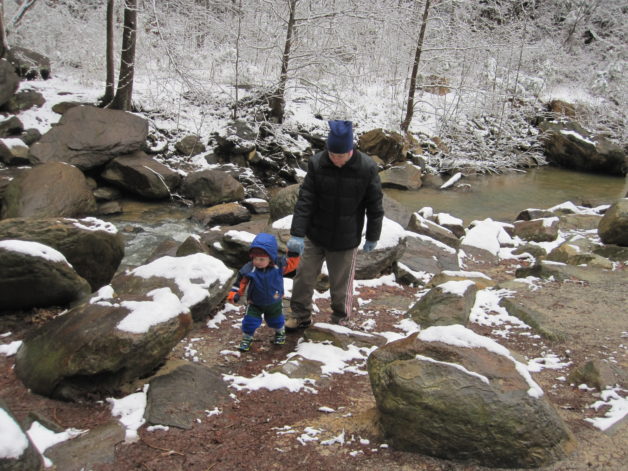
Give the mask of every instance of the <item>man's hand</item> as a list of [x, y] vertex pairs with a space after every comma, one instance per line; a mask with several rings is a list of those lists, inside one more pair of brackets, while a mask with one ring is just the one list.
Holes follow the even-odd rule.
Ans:
[[372, 241], [366, 240], [363, 247], [363, 251], [365, 252], [369, 252], [373, 250], [377, 245], [377, 241]]
[[304, 249], [304, 238], [302, 237], [291, 236], [287, 243], [287, 247], [290, 252], [294, 252], [300, 255], [301, 255]]
[[240, 296], [237, 291], [232, 291], [228, 293], [227, 299], [228, 301], [234, 304], [237, 304], [240, 298]]

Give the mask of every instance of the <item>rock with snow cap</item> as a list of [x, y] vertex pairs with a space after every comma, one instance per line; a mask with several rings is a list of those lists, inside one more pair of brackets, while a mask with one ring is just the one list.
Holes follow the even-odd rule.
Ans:
[[472, 462], [491, 467], [526, 468], [545, 466], [564, 458], [575, 449], [575, 442], [572, 434], [531, 377], [525, 365], [516, 361], [506, 348], [459, 325], [429, 328], [403, 339], [388, 344], [373, 352], [368, 359], [368, 371], [379, 414], [379, 421], [388, 442], [395, 448], [458, 461]]
[[61, 253], [51, 247], [35, 242], [8, 239], [0, 241], [0, 311], [4, 311], [37, 307], [63, 306], [79, 300], [91, 292], [90, 287], [86, 280], [79, 276]]
[[12, 218], [0, 221], [0, 239], [16, 239], [37, 242], [51, 247], [62, 253], [78, 274], [89, 282], [93, 292], [109, 283], [119, 266], [124, 254], [124, 241], [113, 224], [94, 218], [73, 219], [69, 218]]
[[114, 278], [112, 284], [102, 288], [85, 303], [50, 321], [28, 335], [16, 355], [16, 374], [34, 393], [67, 400], [80, 400], [86, 397], [100, 397], [113, 394], [139, 378], [146, 376], [162, 363], [175, 345], [188, 333], [194, 319], [204, 319], [223, 301], [236, 274], [218, 260], [204, 254], [195, 254], [184, 257], [163, 257]]
[[141, 151], [136, 152], [118, 157], [110, 161], [100, 177], [112, 184], [129, 192], [150, 199], [165, 199], [171, 197], [172, 192], [179, 186], [182, 177], [175, 171]]
[[77, 106], [65, 111], [58, 124], [50, 129], [30, 150], [30, 159], [33, 164], [39, 164], [49, 162], [65, 162], [76, 166], [84, 171], [104, 165], [117, 156], [132, 153], [145, 147], [148, 133], [148, 124], [147, 120], [132, 113], [110, 109], [103, 109], [92, 106]]
[[514, 224], [514, 234], [524, 240], [538, 242], [544, 242], [556, 240], [558, 236], [559, 221], [559, 217], [551, 217], [549, 218], [534, 219], [527, 221], [516, 221]]
[[409, 316], [418, 324], [423, 328], [436, 325], [449, 325], [458, 324], [467, 325], [470, 313], [475, 301], [477, 290], [477, 286], [472, 280], [460, 280], [458, 281], [448, 281], [434, 287], [415, 304], [408, 312]]
[[548, 161], [561, 167], [588, 172], [594, 172], [622, 176], [628, 171], [628, 156], [620, 144], [614, 143], [604, 136], [596, 135], [585, 129], [575, 121], [562, 120], [560, 121], [546, 121], [541, 124], [541, 129], [544, 133], [542, 139]]

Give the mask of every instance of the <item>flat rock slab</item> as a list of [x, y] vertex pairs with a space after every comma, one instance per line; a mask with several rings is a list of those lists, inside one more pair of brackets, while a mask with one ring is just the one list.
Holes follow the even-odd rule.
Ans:
[[147, 404], [144, 417], [149, 424], [171, 426], [190, 430], [195, 419], [205, 411], [214, 409], [228, 394], [228, 388], [221, 375], [217, 370], [200, 365], [188, 364], [179, 367], [172, 372], [155, 378], [151, 380], [147, 396]]
[[73, 439], [65, 441], [46, 450], [45, 454], [54, 464], [57, 470], [72, 471], [79, 471], [93, 468], [96, 464], [113, 463], [115, 458], [115, 446], [125, 440], [125, 428], [119, 421], [111, 421], [88, 431], [88, 432]]

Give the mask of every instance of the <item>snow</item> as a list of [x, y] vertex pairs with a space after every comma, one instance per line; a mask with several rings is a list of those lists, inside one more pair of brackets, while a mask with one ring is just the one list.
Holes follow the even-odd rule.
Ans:
[[440, 187], [441, 190], [446, 189], [452, 186], [463, 177], [461, 172], [458, 172], [454, 175], [443, 184]]
[[27, 436], [24, 433], [20, 427], [6, 411], [2, 408], [0, 408], [0, 436], [3, 440], [0, 440], [0, 459], [17, 459], [25, 452], [29, 445]]
[[0, 249], [23, 254], [34, 257], [39, 257], [55, 263], [63, 263], [69, 266], [71, 266], [67, 261], [64, 255], [52, 248], [43, 244], [37, 242], [18, 240], [9, 240], [0, 240]]
[[574, 131], [568, 130], [561, 130], [560, 133], [564, 135], [572, 137], [577, 140], [590, 145], [595, 146], [596, 144], [595, 142], [588, 139], [584, 137], [580, 134]]
[[15, 340], [17, 341], [13, 341], [8, 344], [0, 344], [0, 354], [2, 354], [6, 356], [11, 356], [16, 354], [18, 349], [22, 344], [23, 342], [20, 340]]
[[107, 398], [107, 402], [112, 406], [111, 415], [118, 417], [120, 422], [125, 426], [126, 432], [125, 442], [135, 442], [138, 438], [137, 430], [145, 423], [144, 414], [147, 398], [148, 384], [146, 384], [141, 391], [129, 395], [119, 399], [111, 398]]
[[102, 231], [107, 232], [115, 235], [118, 231], [115, 225], [111, 223], [102, 220], [94, 217], [86, 217], [79, 220], [74, 220], [74, 226], [84, 230], [93, 231]]
[[[618, 387], [613, 388], [608, 388], [601, 392], [600, 397], [601, 399], [590, 406], [592, 408], [596, 410], [602, 407], [609, 407], [609, 410], [605, 413], [604, 417], [586, 418], [585, 420], [601, 430], [606, 430], [608, 429], [628, 415], [628, 396], [625, 395], [628, 391]], [[625, 396], [620, 395], [621, 391]]]
[[244, 231], [228, 230], [230, 231], [225, 232], [224, 237], [227, 239], [233, 240], [234, 242], [238, 242], [246, 245], [250, 245], [253, 241], [256, 235], [252, 233]]
[[153, 326], [167, 321], [181, 314], [190, 312], [189, 310], [169, 288], [158, 288], [147, 293], [147, 296], [152, 297], [154, 301], [122, 301], [121, 306], [126, 308], [131, 312], [117, 324], [117, 329], [133, 333], [138, 334], [147, 332]]
[[510, 354], [509, 350], [490, 338], [482, 336], [463, 326], [459, 325], [452, 325], [450, 326], [433, 326], [421, 331], [417, 336], [422, 340], [428, 342], [441, 342], [458, 347], [469, 348], [483, 348], [491, 352], [505, 357], [511, 360], [514, 364], [516, 369], [528, 384], [529, 388], [528, 393], [531, 397], [538, 398], [543, 395], [543, 391], [532, 378], [526, 366], [519, 362]]
[[465, 246], [476, 247], [487, 251], [496, 256], [500, 253], [501, 245], [512, 243], [512, 239], [504, 229], [503, 224], [488, 218], [482, 221], [474, 221], [472, 227], [461, 240], [461, 246]]
[[208, 288], [217, 281], [222, 284], [226, 283], [234, 273], [220, 260], [202, 253], [197, 253], [183, 257], [172, 257], [168, 256], [162, 257], [148, 264], [133, 269], [130, 274], [144, 278], [159, 277], [173, 279], [179, 288], [184, 293], [181, 302], [189, 308], [209, 296]]
[[471, 371], [461, 365], [454, 363], [447, 362], [436, 360], [426, 356], [420, 355], [416, 355], [415, 357], [417, 360], [451, 367], [463, 372], [471, 376], [478, 378], [483, 382], [490, 385], [489, 379], [485, 376]]
[[57, 433], [48, 429], [35, 420], [27, 432], [31, 440], [44, 459], [44, 465], [49, 468], [53, 465], [52, 461], [45, 456], [45, 451], [49, 448], [57, 444], [79, 436], [86, 432], [86, 430], [80, 430], [72, 428], [66, 429], [65, 431]]
[[463, 280], [459, 281], [450, 281], [437, 285], [444, 293], [453, 294], [462, 297], [470, 286], [475, 285], [474, 281], [468, 280]]

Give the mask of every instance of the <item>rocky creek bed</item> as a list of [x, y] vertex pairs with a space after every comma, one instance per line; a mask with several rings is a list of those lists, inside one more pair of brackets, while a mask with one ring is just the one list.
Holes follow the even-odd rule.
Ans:
[[[231, 386], [228, 395], [215, 407], [219, 414], [200, 413], [189, 430], [176, 428], [149, 430], [146, 426], [140, 427], [136, 443], [123, 443], [124, 431], [113, 416], [108, 402], [71, 403], [52, 400], [30, 393], [13, 373], [14, 357], [0, 355], [0, 396], [22, 423], [34, 418], [60, 430], [70, 427], [100, 431], [97, 439], [69, 448], [70, 440], [48, 450], [45, 455], [53, 458], [53, 470], [91, 469], [95, 471], [144, 470], [227, 470], [246, 469], [269, 470], [318, 469], [341, 470], [477, 470], [490, 469], [471, 464], [463, 464], [395, 450], [387, 445], [376, 424], [375, 403], [367, 375], [349, 373], [320, 376], [316, 384], [316, 393], [283, 389], [237, 390]], [[622, 470], [628, 457], [628, 426], [625, 418], [607, 431], [600, 430], [584, 419], [603, 416], [607, 408], [590, 408], [601, 396], [594, 388], [585, 388], [566, 379], [574, 369], [590, 360], [611, 359], [625, 371], [627, 363], [626, 272], [624, 265], [613, 271], [589, 270], [588, 280], [540, 281], [517, 290], [514, 299], [531, 303], [543, 315], [543, 327], [561, 332], [561, 339], [552, 341], [531, 334], [529, 330], [501, 324], [493, 327], [471, 323], [468, 327], [481, 334], [493, 338], [526, 361], [555, 356], [562, 367], [555, 369], [548, 364], [533, 376], [574, 434], [578, 444], [574, 454], [545, 469], [554, 471], [573, 470]], [[279, 347], [270, 344], [272, 332], [262, 326], [250, 352], [242, 355], [235, 353], [239, 336], [240, 309], [221, 311], [222, 321], [210, 329], [205, 323], [197, 323], [189, 334], [171, 353], [167, 364], [198, 363], [215, 367], [217, 372], [252, 378], [283, 362], [304, 335], [291, 334], [286, 345]], [[399, 331], [396, 326], [421, 292], [419, 288], [384, 285], [360, 288], [358, 298], [368, 301], [349, 326], [359, 331], [367, 325], [374, 332]], [[0, 317], [0, 332], [12, 332], [3, 342], [19, 339], [32, 325], [46, 322], [55, 310], [39, 310]], [[467, 267], [485, 272], [497, 281], [504, 282], [514, 277], [514, 264], [505, 260], [497, 266]], [[328, 300], [322, 298], [317, 301], [321, 311], [314, 320], [325, 323]]]

